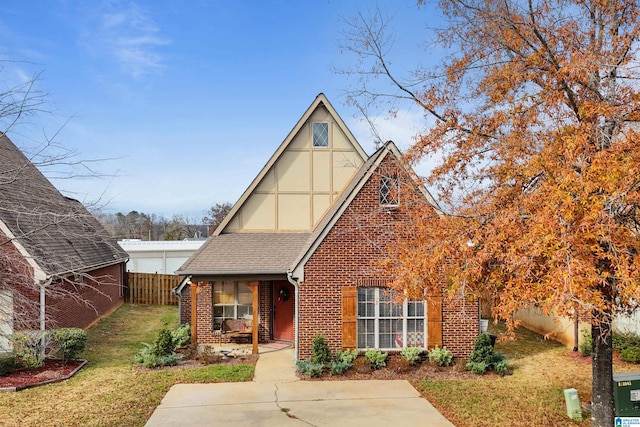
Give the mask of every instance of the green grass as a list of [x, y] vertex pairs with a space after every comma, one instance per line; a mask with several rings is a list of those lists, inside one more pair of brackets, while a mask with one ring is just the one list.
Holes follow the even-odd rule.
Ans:
[[133, 367], [133, 356], [141, 347], [141, 342], [153, 342], [158, 330], [164, 325], [173, 328], [177, 327], [177, 311], [176, 307], [124, 305], [112, 315], [89, 330], [87, 347], [82, 357], [89, 360], [89, 364], [73, 378], [64, 382], [26, 390], [16, 393], [0, 393], [0, 425], [5, 426], [140, 426], [144, 424], [170, 387], [176, 383], [190, 382], [194, 383], [248, 381], [253, 377], [254, 365], [238, 365], [234, 366], [216, 365], [199, 368], [152, 370], [143, 370]]
[[[563, 390], [567, 388], [577, 388], [581, 404], [591, 400], [591, 366], [590, 359], [575, 357], [569, 349], [562, 345], [523, 328], [518, 328], [516, 340], [496, 344], [496, 350], [505, 354], [513, 375], [501, 377], [491, 373], [468, 380], [450, 381], [437, 381], [431, 380], [415, 381], [414, 386], [447, 418], [458, 427], [501, 426], [585, 426], [590, 425], [589, 414], [584, 413], [582, 422], [574, 421], [567, 418]], [[617, 362], [614, 366], [614, 372], [637, 370], [637, 366]], [[506, 331], [503, 325], [491, 325], [489, 332], [496, 334]]]

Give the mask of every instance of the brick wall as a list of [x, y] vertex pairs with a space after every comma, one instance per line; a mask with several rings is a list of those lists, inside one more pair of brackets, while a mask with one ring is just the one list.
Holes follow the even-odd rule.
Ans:
[[[384, 286], [388, 281], [383, 272], [376, 266], [376, 262], [386, 257], [386, 247], [395, 241], [395, 231], [398, 224], [410, 220], [406, 207], [407, 196], [415, 191], [408, 176], [391, 155], [387, 155], [375, 173], [369, 179], [305, 266], [305, 282], [300, 286], [299, 319], [299, 359], [310, 357], [312, 338], [319, 332], [323, 333], [332, 351], [342, 348], [341, 288], [345, 286]], [[473, 339], [478, 334], [478, 302], [466, 302], [464, 314], [459, 303], [444, 301], [443, 306], [443, 344], [457, 356], [466, 356], [470, 353]], [[379, 203], [379, 177], [398, 174], [401, 182], [400, 206], [393, 208], [381, 207]]]

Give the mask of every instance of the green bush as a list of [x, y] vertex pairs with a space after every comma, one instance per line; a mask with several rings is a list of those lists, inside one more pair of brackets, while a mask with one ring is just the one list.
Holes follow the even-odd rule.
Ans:
[[327, 341], [321, 333], [317, 333], [312, 342], [312, 356], [311, 360], [316, 363], [325, 364], [329, 363], [331, 359], [331, 354]]
[[186, 346], [191, 343], [191, 330], [190, 326], [187, 322], [175, 330], [171, 332], [172, 337], [174, 346], [174, 349]]
[[154, 344], [154, 353], [158, 356], [168, 356], [174, 353], [175, 348], [172, 334], [170, 330], [165, 327], [160, 330]]
[[579, 345], [579, 349], [582, 355], [582, 356], [587, 357], [591, 356], [592, 348], [592, 338], [590, 330], [586, 329], [583, 329], [582, 332], [583, 340]]
[[140, 365], [147, 368], [153, 368], [163, 366], [171, 366], [176, 365], [179, 359], [177, 355], [174, 353], [167, 355], [160, 355], [156, 353], [156, 347], [146, 343], [141, 343], [145, 346], [134, 357], [135, 362]]
[[358, 356], [360, 352], [356, 349], [352, 349], [352, 350], [347, 349], [345, 350], [338, 350], [336, 353], [336, 359], [343, 362], [348, 363], [350, 367], [351, 366]]
[[340, 375], [344, 373], [345, 371], [351, 367], [351, 364], [347, 362], [339, 360], [335, 361], [333, 361], [329, 362], [329, 367], [332, 374], [336, 374]]
[[87, 334], [83, 329], [77, 328], [61, 328], [53, 331], [53, 339], [62, 355], [62, 357], [65, 362], [69, 360], [76, 359], [78, 355], [84, 351], [87, 340]]
[[404, 349], [403, 349], [400, 354], [410, 365], [414, 365], [418, 363], [420, 359], [420, 356], [423, 350], [421, 347], [408, 347]]
[[484, 362], [475, 362], [469, 361], [466, 365], [466, 369], [471, 371], [476, 374], [482, 375], [483, 374], [488, 370], [489, 366]]
[[4, 356], [0, 356], [0, 376], [3, 376], [8, 374], [13, 371], [13, 370], [16, 366], [16, 361], [14, 356], [12, 355], [2, 355]]
[[428, 356], [430, 362], [435, 362], [439, 366], [450, 366], [453, 360], [453, 356], [452, 352], [444, 347], [440, 349], [437, 345], [436, 347], [429, 351]]
[[[493, 341], [489, 335], [490, 334], [482, 333], [475, 340], [473, 350], [466, 365], [466, 369], [478, 374], [482, 374], [490, 369], [496, 369], [497, 364], [504, 362], [506, 373], [506, 363], [504, 360], [504, 355], [500, 353], [494, 352]], [[502, 365], [499, 369], [503, 369]]]
[[629, 332], [627, 333], [614, 333], [612, 337], [613, 348], [620, 353], [625, 349], [629, 347], [640, 347], [640, 336]]
[[386, 366], [386, 360], [388, 356], [388, 353], [384, 353], [379, 350], [375, 349], [370, 349], [365, 352], [365, 357], [369, 362], [372, 369], [379, 369]]
[[620, 354], [620, 356], [625, 362], [637, 364], [640, 363], [640, 347], [632, 346], [628, 347], [626, 347]]
[[508, 371], [508, 367], [505, 361], [503, 360], [502, 360], [494, 364], [494, 368], [495, 372], [501, 376], [504, 376]]
[[315, 362], [311, 360], [306, 360], [304, 361], [299, 361], [295, 363], [300, 373], [307, 376], [312, 378], [319, 377], [323, 374], [324, 364]]
[[48, 332], [43, 332], [35, 330], [29, 331], [21, 331], [13, 334], [11, 338], [13, 345], [16, 360], [20, 365], [29, 369], [36, 369], [44, 365], [45, 352], [50, 336]]

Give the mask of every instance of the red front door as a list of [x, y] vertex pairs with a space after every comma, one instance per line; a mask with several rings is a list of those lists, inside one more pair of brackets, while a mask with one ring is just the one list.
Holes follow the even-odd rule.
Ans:
[[273, 339], [278, 340], [294, 341], [294, 318], [295, 304], [294, 306], [295, 291], [294, 287], [287, 281], [275, 281], [273, 289]]

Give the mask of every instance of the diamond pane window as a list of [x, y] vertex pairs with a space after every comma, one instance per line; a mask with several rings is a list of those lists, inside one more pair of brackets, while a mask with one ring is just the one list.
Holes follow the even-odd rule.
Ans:
[[398, 178], [395, 174], [394, 176], [388, 176], [380, 178], [380, 205], [385, 206], [395, 206], [399, 205], [399, 185]]
[[329, 127], [328, 123], [313, 123], [312, 127], [313, 131], [313, 147], [329, 147], [329, 133], [328, 131]]

